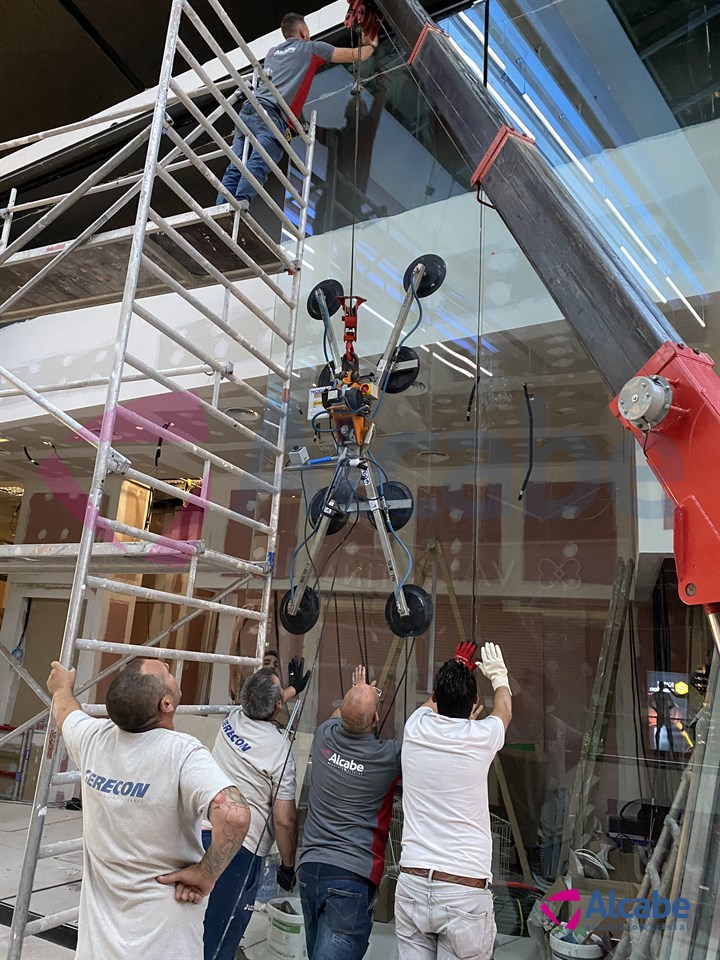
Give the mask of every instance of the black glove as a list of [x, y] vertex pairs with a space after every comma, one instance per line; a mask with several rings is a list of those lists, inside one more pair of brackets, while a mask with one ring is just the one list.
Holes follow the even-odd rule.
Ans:
[[303, 676], [304, 664], [304, 658], [293, 657], [289, 662], [288, 669], [289, 685], [295, 689], [296, 695], [300, 695], [307, 685], [311, 675], [311, 671], [307, 671]]
[[294, 867], [283, 865], [285, 864], [280, 864], [277, 868], [276, 874], [278, 885], [285, 891], [290, 892], [294, 888], [296, 876]]

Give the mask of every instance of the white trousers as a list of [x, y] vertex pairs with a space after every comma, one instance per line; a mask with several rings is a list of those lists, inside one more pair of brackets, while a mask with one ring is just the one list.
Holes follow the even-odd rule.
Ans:
[[491, 890], [438, 881], [401, 872], [397, 884], [395, 900], [395, 919], [399, 953], [399, 960], [492, 960], [496, 930]]

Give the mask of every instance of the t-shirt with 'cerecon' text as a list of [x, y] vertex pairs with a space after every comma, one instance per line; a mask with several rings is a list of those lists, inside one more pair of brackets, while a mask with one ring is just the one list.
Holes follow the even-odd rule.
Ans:
[[410, 716], [404, 730], [402, 755], [403, 807], [404, 820], [402, 840], [401, 867], [421, 867], [472, 878], [492, 880], [492, 848], [487, 781], [488, 771], [494, 757], [504, 744], [505, 733], [503, 721], [494, 715], [480, 720], [458, 719], [436, 714], [430, 707], [421, 707]]
[[344, 729], [339, 718], [332, 718], [319, 726], [314, 737], [311, 752], [312, 763], [307, 815], [299, 864], [314, 862], [329, 864], [366, 878], [377, 885], [382, 877], [386, 844], [392, 812], [393, 797], [400, 773], [400, 743], [396, 740], [378, 740], [373, 733], [353, 734]]
[[246, 716], [240, 708], [235, 708], [221, 725], [211, 755], [233, 781], [243, 795], [251, 811], [251, 823], [242, 846], [251, 853], [264, 858], [269, 852], [275, 839], [271, 809], [275, 800], [294, 800], [296, 792], [296, 769], [289, 742], [270, 720], [254, 720]]
[[76, 960], [201, 960], [203, 953], [203, 923], [207, 899], [198, 904], [175, 901], [175, 884], [161, 885], [155, 878], [200, 861], [204, 853], [201, 841], [201, 822], [215, 796], [233, 783], [198, 740], [184, 733], [161, 728], [135, 734], [121, 730], [112, 721], [93, 719], [78, 710], [68, 715], [61, 730], [69, 753], [81, 771], [84, 837], [83, 879], [81, 889]]

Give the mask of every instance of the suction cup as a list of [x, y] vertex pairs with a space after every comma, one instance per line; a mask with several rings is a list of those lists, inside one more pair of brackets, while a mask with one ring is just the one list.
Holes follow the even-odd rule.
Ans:
[[[347, 521], [350, 501], [354, 499], [352, 488], [348, 481], [341, 481], [335, 489], [335, 501], [339, 508], [333, 509], [333, 515], [327, 530], [328, 536], [337, 533], [344, 527]], [[322, 516], [322, 511], [328, 488], [326, 487], [321, 489], [315, 494], [310, 502], [308, 513], [309, 520], [313, 527], [317, 527]]]
[[432, 600], [429, 594], [417, 585], [408, 584], [401, 588], [409, 609], [409, 615], [404, 617], [399, 614], [396, 606], [394, 593], [390, 594], [386, 603], [385, 612], [386, 621], [392, 633], [400, 637], [410, 638], [419, 636], [429, 628], [433, 617], [433, 607]]
[[289, 590], [282, 598], [279, 611], [280, 620], [284, 628], [293, 635], [301, 635], [307, 633], [316, 623], [319, 617], [320, 605], [317, 593], [311, 587], [306, 587], [297, 613], [292, 615], [287, 612], [287, 608], [291, 600], [291, 594]]
[[[382, 491], [387, 504], [391, 525], [395, 531], [402, 529], [412, 517], [414, 506], [412, 494], [409, 488], [397, 481], [390, 481], [383, 484]], [[410, 506], [394, 507], [392, 502], [405, 501], [410, 500]], [[370, 511], [369, 516], [371, 523], [375, 526], [374, 512]]]
[[307, 302], [307, 310], [310, 316], [316, 319], [322, 319], [322, 313], [315, 295], [317, 291], [321, 290], [324, 294], [329, 315], [332, 316], [340, 309], [340, 305], [339, 297], [344, 296], [344, 289], [339, 281], [332, 279], [326, 279], [315, 286], [309, 294]]
[[394, 358], [394, 362], [399, 363], [410, 361], [416, 361], [416, 365], [408, 369], [395, 370], [390, 373], [387, 378], [387, 384], [384, 391], [389, 394], [398, 394], [404, 392], [414, 383], [418, 376], [420, 367], [418, 354], [415, 350], [409, 347], [403, 346], [396, 351]]
[[419, 298], [428, 296], [440, 287], [444, 281], [446, 274], [446, 264], [442, 258], [434, 254], [426, 254], [416, 259], [408, 266], [403, 278], [403, 286], [406, 291], [410, 288], [410, 283], [414, 269], [421, 262], [425, 267], [425, 272], [419, 286], [415, 292]]

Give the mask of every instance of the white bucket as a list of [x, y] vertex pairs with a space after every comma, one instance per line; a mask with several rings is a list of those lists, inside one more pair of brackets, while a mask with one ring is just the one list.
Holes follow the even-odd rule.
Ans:
[[[297, 898], [283, 897], [268, 901], [267, 910], [270, 921], [266, 944], [269, 955], [277, 960], [307, 960], [307, 953], [301, 901]], [[276, 908], [282, 902], [288, 902], [295, 911], [295, 915], [286, 913]]]
[[574, 944], [560, 940], [559, 936], [563, 936], [566, 930], [553, 930], [550, 935], [550, 946], [553, 957], [562, 960], [597, 960], [605, 955], [605, 951], [602, 946], [596, 943], [584, 944]]

